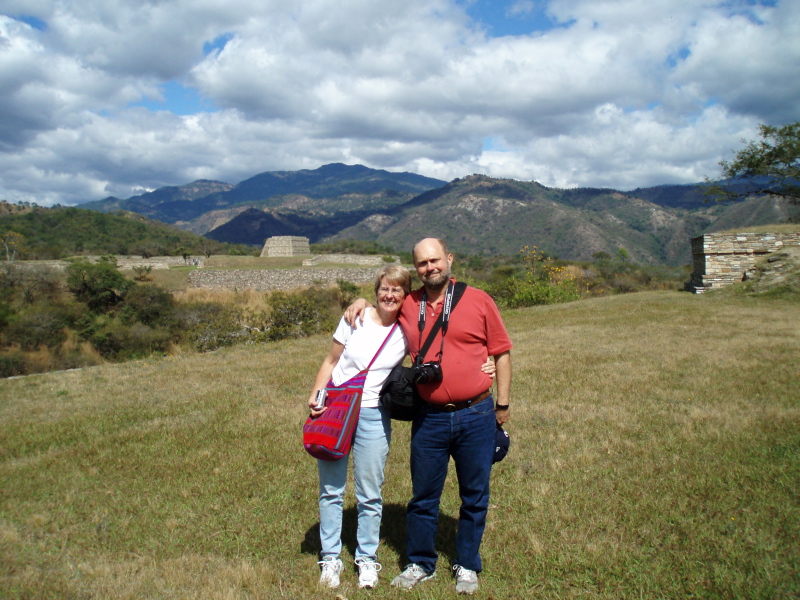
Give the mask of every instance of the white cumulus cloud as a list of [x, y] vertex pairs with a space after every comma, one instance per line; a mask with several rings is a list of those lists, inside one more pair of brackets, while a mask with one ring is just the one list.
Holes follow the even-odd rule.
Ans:
[[[0, 199], [69, 204], [206, 178], [234, 183], [263, 171], [314, 168], [330, 162], [359, 163], [378, 168], [413, 171], [447, 180], [473, 173], [538, 181], [551, 187], [593, 186], [626, 189], [666, 183], [690, 183], [718, 173], [717, 163], [757, 133], [758, 123], [778, 124], [800, 120], [800, 3], [792, 1], [616, 0], [511, 0], [489, 3], [498, 20], [520, 20], [542, 12], [557, 26], [520, 35], [489, 35], [501, 29], [471, 19], [469, 10], [489, 0], [314, 0], [245, 2], [241, 0], [7, 0], [0, 4]], [[175, 89], [200, 98], [198, 105], [184, 104]]]

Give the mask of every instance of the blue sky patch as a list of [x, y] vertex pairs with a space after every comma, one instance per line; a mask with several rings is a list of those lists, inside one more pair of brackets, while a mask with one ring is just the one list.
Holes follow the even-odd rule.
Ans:
[[34, 16], [26, 15], [19, 15], [21, 16], [11, 17], [21, 22], [25, 23], [35, 29], [41, 31], [45, 31], [47, 28], [47, 23], [44, 21]]
[[529, 35], [533, 33], [548, 31], [557, 28], [568, 28], [573, 22], [559, 23], [547, 14], [548, 1], [542, 0], [460, 0], [468, 15], [475, 21], [481, 24], [489, 37], [518, 36]]
[[187, 87], [176, 81], [172, 81], [159, 85], [164, 100], [145, 98], [139, 101], [129, 104], [129, 107], [141, 106], [154, 112], [161, 111], [168, 111], [180, 115], [189, 115], [204, 112], [214, 112], [218, 110], [210, 100], [204, 97], [195, 88]]
[[688, 46], [683, 46], [677, 51], [672, 53], [667, 57], [666, 62], [667, 65], [672, 68], [676, 67], [678, 64], [686, 60], [691, 54], [691, 52]]
[[728, 9], [728, 16], [742, 16], [746, 18], [751, 22], [758, 25], [763, 25], [765, 24], [752, 8], [755, 7], [766, 7], [773, 8], [777, 6], [778, 0], [730, 0], [721, 4], [721, 6]]
[[219, 36], [210, 42], [205, 42], [203, 46], [203, 53], [207, 56], [213, 53], [217, 53], [222, 51], [227, 43], [234, 37], [234, 33], [226, 33]]

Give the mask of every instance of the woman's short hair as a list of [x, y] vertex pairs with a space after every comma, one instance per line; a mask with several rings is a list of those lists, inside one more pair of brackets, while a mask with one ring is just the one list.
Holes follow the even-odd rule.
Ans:
[[399, 265], [387, 265], [380, 268], [376, 275], [374, 282], [374, 289], [376, 296], [384, 278], [390, 283], [401, 287], [404, 291], [405, 295], [409, 294], [411, 290], [411, 277], [408, 269]]

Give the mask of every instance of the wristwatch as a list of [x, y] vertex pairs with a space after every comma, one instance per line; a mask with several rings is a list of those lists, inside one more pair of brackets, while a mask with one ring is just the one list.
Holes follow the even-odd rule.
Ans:
[[499, 411], [507, 410], [511, 407], [508, 405], [504, 405], [496, 404], [495, 406], [495, 410], [501, 410]]

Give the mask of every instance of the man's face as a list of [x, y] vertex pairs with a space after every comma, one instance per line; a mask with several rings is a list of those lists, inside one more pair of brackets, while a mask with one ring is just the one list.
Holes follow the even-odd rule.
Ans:
[[433, 289], [440, 289], [446, 286], [449, 282], [451, 275], [451, 269], [453, 257], [452, 254], [445, 254], [439, 243], [435, 241], [430, 241], [424, 240], [417, 245], [414, 254], [414, 262], [417, 273], [424, 286]]

